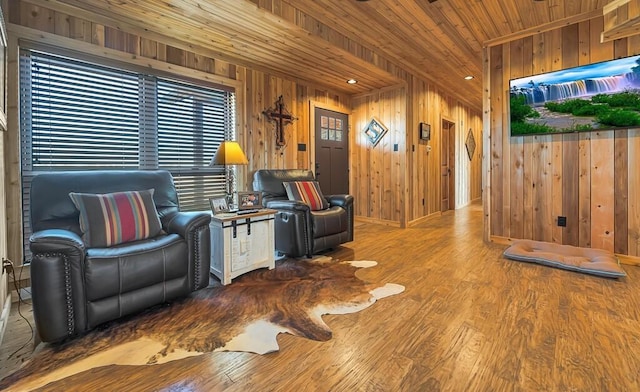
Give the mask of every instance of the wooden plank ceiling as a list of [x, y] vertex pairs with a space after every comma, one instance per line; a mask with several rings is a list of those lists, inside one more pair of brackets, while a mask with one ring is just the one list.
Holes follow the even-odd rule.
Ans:
[[[119, 0], [115, 1], [93, 0], [30, 0], [47, 4], [52, 8], [62, 6], [96, 14], [122, 29], [134, 33], [152, 32], [166, 38], [169, 44], [176, 40], [198, 52], [249, 67], [330, 87], [349, 93], [359, 93], [400, 83], [395, 66], [430, 82], [476, 109], [481, 111], [482, 83], [482, 47], [486, 42], [570, 20], [574, 20], [581, 15], [592, 16], [606, 5], [607, 0], [368, 0]], [[358, 79], [358, 85], [347, 85], [345, 81], [350, 78]], [[463, 79], [468, 75], [475, 77], [471, 82]]]

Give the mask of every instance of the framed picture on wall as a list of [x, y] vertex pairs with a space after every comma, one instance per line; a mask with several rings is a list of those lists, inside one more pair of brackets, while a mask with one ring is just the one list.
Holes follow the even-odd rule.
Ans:
[[375, 147], [382, 138], [388, 131], [388, 128], [377, 119], [374, 116], [364, 130], [364, 133], [372, 144]]
[[429, 124], [422, 122], [419, 125], [419, 135], [420, 139], [425, 140], [430, 140], [430, 132], [431, 128], [430, 124]]
[[473, 157], [476, 146], [475, 139], [473, 132], [471, 128], [469, 128], [469, 129], [465, 143], [466, 148], [469, 160], [471, 161]]

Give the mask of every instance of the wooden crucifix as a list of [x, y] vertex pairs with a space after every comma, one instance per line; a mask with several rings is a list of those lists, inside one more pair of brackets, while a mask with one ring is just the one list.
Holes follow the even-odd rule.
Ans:
[[275, 102], [273, 108], [266, 109], [263, 113], [268, 119], [270, 121], [274, 122], [276, 137], [276, 147], [283, 147], [286, 143], [284, 135], [284, 127], [289, 124], [290, 124], [295, 120], [297, 120], [285, 107], [283, 100], [283, 96], [281, 94]]

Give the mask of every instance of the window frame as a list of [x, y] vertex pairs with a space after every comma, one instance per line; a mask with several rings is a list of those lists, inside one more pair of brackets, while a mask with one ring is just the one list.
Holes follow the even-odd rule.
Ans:
[[[57, 47], [30, 42], [25, 45], [22, 41], [18, 48], [22, 56], [22, 51], [42, 51], [57, 56], [69, 57], [80, 62], [86, 62], [127, 72], [140, 73], [161, 79], [165, 81], [219, 90], [233, 94], [232, 112], [227, 112], [225, 116], [233, 115], [233, 127], [225, 127], [223, 140], [235, 140], [239, 128], [239, 120], [238, 99], [241, 83], [235, 80], [223, 78], [216, 75], [186, 68], [155, 60], [154, 63], [164, 65], [172, 71], [188, 70], [187, 75], [179, 75], [173, 72], [168, 72], [157, 67], [147, 67], [119, 60]], [[145, 155], [142, 146], [139, 150], [140, 159], [139, 166], [130, 170], [161, 168], [168, 170], [174, 175], [174, 179], [179, 183], [179, 177], [185, 175], [202, 174], [203, 170], [213, 174], [224, 174], [224, 189], [228, 188], [229, 170], [234, 168], [210, 167], [176, 168], [155, 166], [141, 156]], [[28, 236], [26, 231], [24, 237], [25, 243], [25, 257], [27, 254]], [[155, 152], [155, 159], [157, 164], [159, 152], [156, 143]], [[27, 219], [23, 225], [23, 229], [28, 229], [29, 224]], [[44, 171], [32, 169], [31, 173], [35, 174]], [[20, 132], [21, 136], [23, 127], [21, 115]], [[221, 80], [223, 84], [212, 82], [217, 79]], [[21, 100], [18, 100], [18, 106], [21, 106]], [[113, 170], [122, 169], [114, 166]], [[158, 133], [156, 126], [156, 141]], [[158, 116], [156, 111], [156, 125]], [[23, 193], [23, 197], [30, 195]], [[24, 142], [21, 139], [21, 148]], [[238, 178], [237, 174], [231, 177]], [[208, 199], [203, 204], [208, 204]], [[30, 147], [25, 151], [31, 151]], [[143, 134], [139, 133], [141, 139]], [[23, 210], [25, 204], [23, 199]]]

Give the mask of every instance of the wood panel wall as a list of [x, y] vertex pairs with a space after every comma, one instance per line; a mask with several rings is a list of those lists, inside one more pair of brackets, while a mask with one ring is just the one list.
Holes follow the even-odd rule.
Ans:
[[[456, 196], [455, 203], [456, 209], [482, 197], [482, 124], [481, 113], [472, 109], [437, 86], [434, 80], [424, 81], [407, 71], [412, 65], [395, 63], [338, 32], [330, 25], [324, 24], [298, 10], [288, 3], [280, 0], [252, 0], [255, 4], [312, 33], [323, 38], [331, 44], [348, 51], [405, 81], [407, 85], [406, 98], [406, 112], [397, 114], [407, 125], [403, 131], [395, 135], [399, 148], [398, 152], [392, 151], [392, 155], [406, 154], [404, 169], [408, 171], [399, 193], [393, 196], [393, 200], [402, 200], [403, 205], [386, 205], [372, 212], [369, 198], [356, 198], [356, 203], [365, 203], [366, 207], [357, 212], [358, 216], [403, 226], [419, 222], [422, 218], [440, 212], [440, 177], [438, 163], [440, 151], [439, 138], [442, 118], [448, 119], [456, 124]], [[356, 162], [362, 162], [362, 151], [355, 148], [352, 154], [352, 182], [357, 189], [363, 189], [363, 183], [374, 184], [377, 180], [354, 175], [359, 169]], [[426, 122], [432, 125], [432, 140], [428, 143], [418, 141], [418, 122]], [[464, 143], [469, 129], [473, 132], [477, 147], [472, 161], [468, 159]], [[366, 112], [371, 113], [378, 107], [384, 109], [384, 105], [363, 108], [361, 102], [353, 102], [354, 117]], [[386, 100], [388, 91], [380, 96], [380, 92], [373, 92], [359, 98], [375, 102], [380, 99]], [[351, 135], [360, 133], [368, 122], [352, 121], [353, 125]], [[379, 172], [391, 170], [385, 166], [378, 169], [371, 166], [372, 177], [376, 178]], [[376, 194], [382, 200], [389, 200], [388, 195]], [[400, 134], [404, 134], [405, 140], [398, 139]], [[357, 139], [351, 138], [357, 148]], [[426, 151], [430, 143], [432, 152]], [[389, 193], [385, 189], [380, 192]], [[397, 102], [388, 104], [394, 106]]]
[[[454, 171], [456, 182], [455, 207], [460, 208], [482, 196], [481, 170], [482, 156], [482, 119], [480, 114], [426, 81], [415, 78], [412, 81], [412, 90], [411, 130], [409, 137], [415, 147], [410, 147], [411, 193], [412, 197], [409, 220], [413, 221], [440, 212], [441, 207], [440, 164], [442, 120], [446, 120], [455, 124], [455, 156]], [[421, 140], [418, 133], [418, 125], [421, 121], [431, 125], [431, 139], [427, 141]], [[471, 160], [468, 158], [465, 143], [469, 129], [474, 136], [476, 147]]]
[[[526, 136], [510, 137], [507, 102], [509, 79], [603, 61], [640, 53], [640, 35], [600, 44], [603, 17], [593, 19], [489, 48], [487, 55], [489, 64], [485, 76], [489, 91], [487, 116], [489, 124], [488, 179], [489, 194], [487, 230], [492, 237], [522, 238], [610, 250], [620, 254], [635, 256], [640, 255], [640, 201], [638, 168], [640, 164], [640, 130], [595, 131], [576, 134]], [[557, 227], [557, 216], [567, 216], [567, 227]]]
[[[177, 74], [191, 76], [190, 69], [195, 74], [216, 75], [213, 79], [223, 81], [227, 84], [238, 86], [237, 107], [238, 139], [242, 144], [250, 162], [249, 166], [241, 168], [240, 190], [251, 189], [253, 172], [260, 168], [311, 168], [312, 150], [298, 151], [298, 144], [309, 144], [309, 100], [324, 104], [350, 113], [350, 96], [310, 84], [286, 80], [266, 73], [253, 70], [170, 46], [139, 35], [127, 33], [112, 27], [42, 7], [32, 5], [27, 1], [13, 1], [9, 4], [7, 17], [10, 23], [61, 37], [54, 44], [73, 50], [85, 50], [74, 42], [89, 43], [98, 48], [108, 48], [130, 55], [131, 60], [143, 58], [153, 59], [165, 64]], [[20, 185], [19, 132], [17, 118], [17, 93], [10, 97], [10, 121], [6, 150], [8, 154], [4, 160], [12, 180], [7, 182], [8, 240], [10, 257], [15, 260], [22, 260], [21, 201]], [[297, 117], [296, 121], [285, 129], [286, 146], [276, 149], [273, 125], [262, 116], [262, 111], [272, 106], [279, 95], [283, 95], [286, 107]], [[14, 76], [13, 81], [15, 87], [17, 80], [17, 57], [10, 71]], [[18, 37], [14, 37], [14, 47]]]
[[[185, 74], [212, 75], [214, 80], [238, 88], [238, 138], [243, 145], [250, 162], [248, 167], [241, 168], [239, 189], [251, 189], [253, 171], [260, 168], [312, 168], [314, 156], [309, 123], [311, 102], [351, 114], [350, 128], [351, 162], [351, 185], [356, 197], [357, 215], [366, 219], [401, 226], [419, 222], [423, 218], [440, 211], [440, 177], [438, 168], [440, 124], [443, 118], [456, 123], [456, 179], [457, 183], [456, 206], [460, 207], [481, 196], [481, 128], [480, 113], [472, 110], [430, 82], [416, 79], [401, 67], [334, 33], [327, 35], [326, 39], [371, 61], [406, 81], [406, 85], [355, 97], [294, 79], [290, 80], [174, 47], [158, 41], [144, 31], [126, 32], [100, 22], [102, 18], [84, 12], [81, 18], [23, 0], [10, 2], [8, 18], [12, 24], [44, 33], [39, 40], [73, 50], [87, 51], [78, 43], [89, 44], [94, 48], [107, 48], [129, 56], [129, 61], [155, 60], [174, 73]], [[10, 256], [21, 261], [21, 231], [17, 111], [17, 93], [12, 97], [14, 122], [10, 125], [8, 149], [10, 156], [5, 158], [11, 179], [7, 183]], [[298, 119], [285, 130], [286, 147], [276, 148], [272, 124], [265, 120], [262, 111], [271, 106], [281, 94], [285, 105]], [[371, 148], [360, 133], [372, 115], [380, 118], [391, 130], [376, 148]], [[326, 35], [326, 30], [314, 20], [292, 11], [288, 5], [279, 2], [271, 11], [304, 27], [318, 35]], [[431, 152], [427, 153], [427, 144], [418, 140], [418, 124], [421, 120], [432, 124]], [[464, 142], [469, 128], [474, 133], [477, 146], [473, 161], [467, 160]], [[17, 56], [12, 69], [17, 84]], [[298, 151], [298, 144], [306, 145], [306, 151]]]
[[[354, 132], [352, 159], [352, 174], [353, 190], [356, 200], [356, 215], [387, 224], [406, 226], [418, 223], [424, 218], [441, 211], [440, 143], [442, 119], [455, 123], [456, 138], [455, 151], [456, 207], [461, 207], [481, 197], [482, 121], [480, 115], [450, 96], [442, 93], [432, 84], [414, 77], [409, 87], [399, 87], [357, 96], [352, 99]], [[362, 133], [374, 115], [389, 128], [389, 132], [374, 148]], [[476, 140], [476, 150], [471, 161], [467, 156], [465, 141], [470, 128]], [[431, 124], [431, 137], [429, 141], [420, 140], [418, 130], [419, 122]]]
[[[247, 70], [244, 77], [246, 94], [245, 113], [246, 129], [242, 131], [246, 136], [247, 143], [245, 152], [250, 162], [246, 187], [251, 190], [252, 174], [255, 170], [263, 168], [279, 169], [296, 168], [310, 169], [314, 153], [311, 148], [313, 144], [310, 131], [314, 127], [309, 125], [311, 117], [310, 101], [330, 106], [337, 111], [349, 114], [351, 112], [349, 96], [313, 86], [282, 79], [259, 71]], [[280, 148], [276, 147], [273, 123], [268, 121], [262, 113], [267, 108], [272, 107], [280, 95], [282, 95], [287, 109], [297, 118], [292, 124], [285, 127], [285, 136], [286, 146]], [[298, 151], [298, 144], [303, 144], [307, 147], [305, 151]]]
[[[400, 226], [406, 219], [405, 209], [407, 200], [406, 194], [407, 174], [406, 152], [407, 136], [407, 96], [405, 86], [393, 89], [376, 92], [362, 96], [354, 97], [352, 103], [354, 108], [352, 118], [354, 126], [351, 160], [352, 193], [355, 199], [355, 212], [357, 216], [396, 226]], [[387, 133], [374, 147], [363, 132], [373, 116], [389, 129]]]

